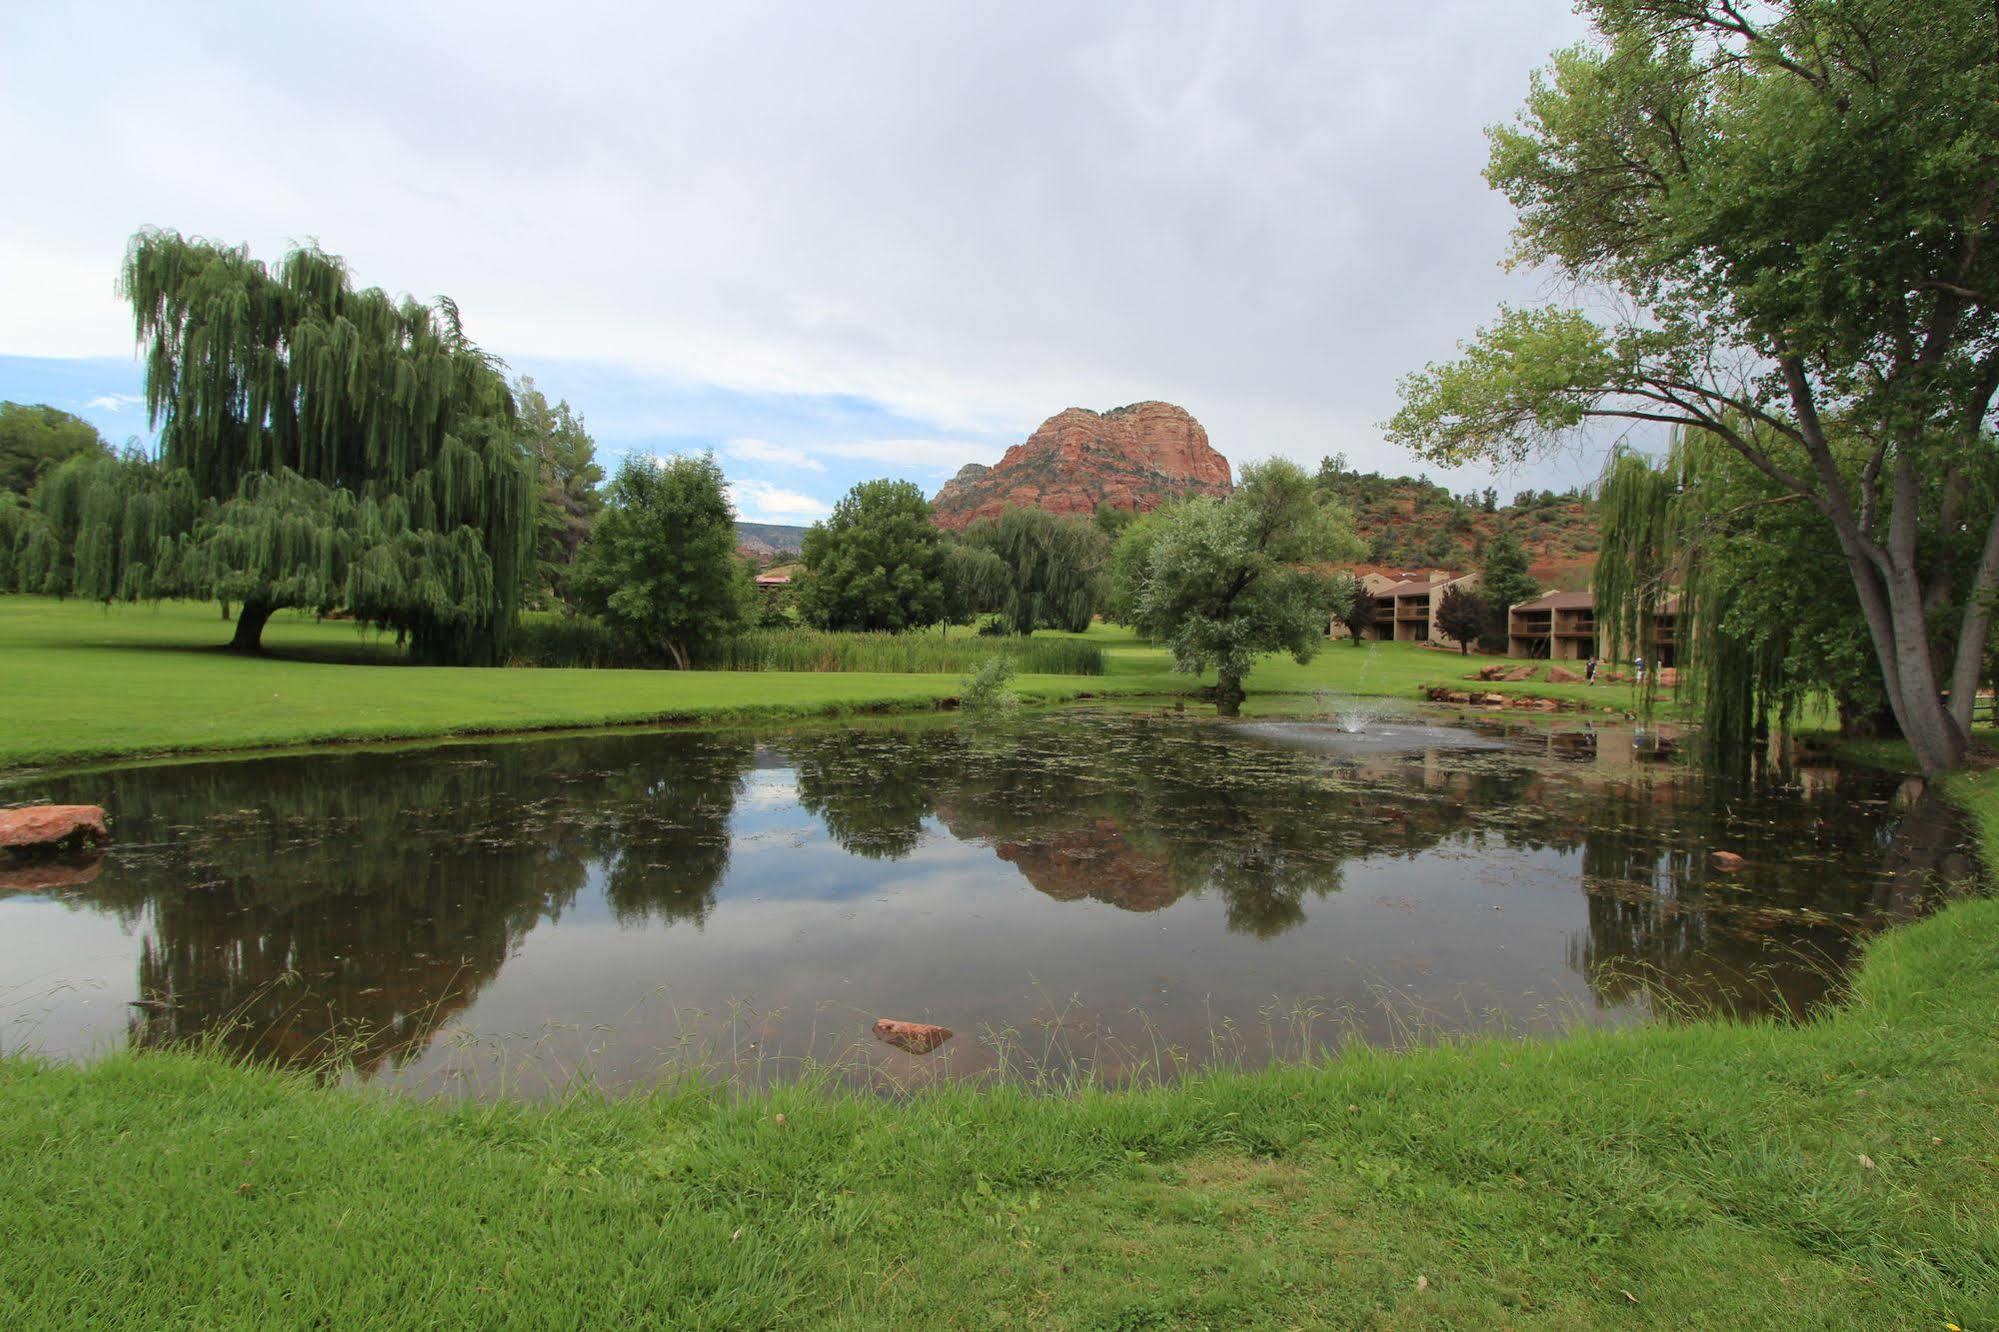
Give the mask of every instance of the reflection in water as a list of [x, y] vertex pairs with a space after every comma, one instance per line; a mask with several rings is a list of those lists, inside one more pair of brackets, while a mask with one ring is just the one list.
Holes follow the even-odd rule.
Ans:
[[[240, 1054], [316, 1066], [335, 1053], [363, 1075], [398, 1067], [419, 1082], [442, 1076], [441, 1030], [497, 1040], [569, 1023], [618, 1080], [641, 1077], [668, 1034], [640, 1011], [645, 996], [669, 990], [677, 1023], [756, 996], [755, 1045], [860, 1029], [874, 1016], [940, 1017], [961, 1031], [1023, 1028], [1076, 994], [1101, 1030], [1139, 1027], [1196, 1051], [1217, 1022], [1247, 1020], [1271, 1001], [1309, 996], [1386, 1039], [1396, 1007], [1435, 1022], [1613, 1020], [1647, 1012], [1803, 1011], [1825, 998], [1864, 932], [1926, 910], [1944, 879], [1968, 878], [1961, 829], [1947, 809], [1876, 774], [1822, 766], [1727, 784], [1633, 757], [1628, 733], [1527, 731], [1496, 749], [1336, 755], [1206, 722], [1066, 713], [994, 731], [928, 723], [749, 732], [643, 734], [145, 768], [30, 783], [7, 796], [105, 803], [120, 835], [101, 872], [43, 894], [0, 895], [0, 1003], [53, 958], [108, 997], [137, 976], [127, 1039], [146, 1044], [207, 1037]], [[85, 1049], [107, 1031], [86, 987], [31, 995], [40, 1040], [57, 1052]], [[130, 942], [112, 958], [64, 944], [108, 916]], [[970, 1036], [936, 1058], [967, 1069], [986, 1057]], [[1733, 876], [1710, 867], [1713, 848], [1739, 850], [1751, 865]]]

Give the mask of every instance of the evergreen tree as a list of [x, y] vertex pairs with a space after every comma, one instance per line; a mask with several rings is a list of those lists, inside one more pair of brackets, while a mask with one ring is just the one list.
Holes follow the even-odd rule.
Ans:
[[[441, 298], [434, 307], [352, 286], [343, 261], [310, 246], [293, 251], [272, 271], [240, 249], [150, 229], [133, 238], [121, 278], [145, 355], [148, 416], [159, 429], [162, 465], [185, 472], [216, 526], [194, 538], [208, 553], [193, 565], [214, 578], [213, 591], [247, 587], [234, 646], [253, 651], [272, 610], [331, 597], [327, 558], [345, 552], [362, 582], [339, 593], [359, 617], [397, 631], [426, 660], [495, 660], [515, 622], [535, 539], [535, 470], [517, 439], [514, 401], [495, 361], [466, 338], [455, 305]], [[350, 529], [302, 531], [304, 526], [352, 521]], [[157, 595], [164, 587], [134, 582], [132, 595]]]
[[564, 601], [570, 569], [604, 503], [600, 491], [606, 475], [595, 459], [594, 442], [581, 418], [564, 399], [551, 406], [532, 378], [523, 375], [514, 385], [522, 443], [537, 465], [538, 489], [533, 597], [543, 605]]
[[754, 592], [748, 571], [735, 554], [735, 518], [721, 470], [711, 455], [658, 460], [627, 458], [611, 482], [609, 500], [574, 567], [570, 585], [580, 605], [648, 646], [665, 652], [680, 669], [687, 669], [695, 652], [742, 629], [751, 614]]
[[1516, 536], [1509, 531], [1502, 530], [1486, 541], [1480, 573], [1480, 587], [1487, 610], [1487, 633], [1504, 638], [1510, 608], [1520, 602], [1532, 599], [1541, 593], [1540, 586], [1530, 573], [1527, 552]]

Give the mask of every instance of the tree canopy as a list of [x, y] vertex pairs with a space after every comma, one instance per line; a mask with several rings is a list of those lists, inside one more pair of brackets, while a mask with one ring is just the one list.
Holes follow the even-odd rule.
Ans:
[[932, 520], [930, 505], [916, 485], [907, 481], [880, 479], [858, 483], [837, 503], [830, 517], [808, 529], [801, 545], [805, 576], [798, 595], [801, 614], [814, 626], [833, 630], [898, 631], [935, 624], [947, 617], [944, 537]]
[[1510, 531], [1501, 531], [1488, 540], [1482, 553], [1479, 585], [1487, 616], [1487, 634], [1497, 640], [1497, 646], [1504, 648], [1510, 607], [1538, 596], [1542, 587], [1530, 574], [1528, 555], [1522, 543]]
[[1169, 646], [1178, 671], [1217, 671], [1217, 704], [1222, 715], [1237, 715], [1244, 695], [1243, 682], [1259, 654], [1285, 650], [1302, 664], [1322, 646], [1340, 586], [1323, 566], [1359, 550], [1341, 509], [1320, 504], [1310, 477], [1292, 462], [1272, 460], [1245, 466], [1239, 487], [1225, 500], [1198, 498], [1153, 513], [1130, 526], [1121, 539], [1115, 567], [1122, 585], [1115, 599], [1131, 625], [1149, 640]]
[[43, 476], [71, 457], [85, 454], [106, 455], [111, 451], [94, 425], [70, 413], [45, 404], [26, 404], [0, 401], [0, 490], [25, 497]]
[[1709, 435], [1682, 433], [1662, 460], [1620, 449], [1603, 483], [1604, 548], [1594, 581], [1599, 632], [1618, 644], [1645, 644], [1644, 626], [1671, 601], [1683, 694], [1700, 708], [1702, 741], [1717, 758], [1746, 756], [1774, 713], [1782, 725], [1815, 693], [1831, 698], [1843, 732], [1866, 734], [1879, 728], [1886, 705], [1878, 662], [1834, 533], [1808, 506]]
[[1363, 643], [1365, 634], [1373, 627], [1376, 609], [1374, 601], [1362, 580], [1351, 572], [1342, 571], [1332, 576], [1334, 607], [1333, 615], [1347, 630], [1350, 644], [1358, 648]]
[[1999, 517], [1989, 425], [1999, 376], [1999, 33], [1990, 5], [1964, 0], [1777, 0], [1751, 7], [1706, 0], [1585, 0], [1597, 40], [1560, 53], [1534, 82], [1519, 123], [1493, 130], [1488, 177], [1517, 208], [1516, 261], [1545, 266], [1603, 300], [1591, 308], [1506, 309], [1453, 360], [1407, 377], [1391, 435], [1438, 462], [1523, 458], [1601, 418], [1651, 422], [1707, 434], [1809, 509], [1834, 537], [1868, 632], [1892, 712], [1926, 772], [1961, 763], [1999, 580]]
[[523, 376], [513, 385], [521, 441], [537, 468], [538, 484], [533, 597], [543, 605], [564, 601], [570, 569], [604, 503], [599, 490], [605, 479], [604, 469], [595, 461], [595, 445], [580, 414], [575, 413], [565, 399], [552, 405], [530, 376]]
[[735, 517], [720, 468], [711, 455], [658, 460], [627, 458], [611, 481], [609, 501], [575, 564], [570, 583], [579, 605], [641, 641], [668, 654], [679, 668], [686, 670], [695, 651], [742, 628], [751, 613], [753, 592], [747, 568], [735, 554]]
[[1103, 604], [1103, 572], [1109, 546], [1102, 527], [1080, 518], [1067, 518], [1033, 507], [1007, 506], [999, 516], [974, 521], [963, 533], [963, 544], [993, 553], [1005, 573], [997, 608], [1001, 623], [1009, 633], [1028, 634], [1043, 627], [1083, 633]]
[[147, 412], [159, 430], [161, 464], [186, 474], [197, 497], [214, 507], [214, 525], [195, 537], [219, 594], [246, 589], [237, 644], [250, 649], [271, 609], [326, 598], [408, 639], [419, 657], [453, 661], [493, 660], [515, 623], [535, 539], [536, 469], [517, 438], [515, 403], [496, 362], [466, 338], [456, 306], [442, 297], [433, 306], [352, 285], [344, 262], [312, 246], [293, 250], [272, 270], [239, 248], [149, 229], [133, 237], [121, 278], [145, 358]]
[[1462, 654], [1468, 654], [1469, 644], [1486, 632], [1490, 622], [1490, 612], [1486, 601], [1455, 584], [1446, 588], [1436, 611], [1435, 617], [1439, 632], [1458, 643]]

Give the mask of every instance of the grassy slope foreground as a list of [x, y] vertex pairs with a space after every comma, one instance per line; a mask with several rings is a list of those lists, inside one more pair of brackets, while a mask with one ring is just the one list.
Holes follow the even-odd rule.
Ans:
[[[7, 718], [0, 730], [0, 765], [353, 739], [387, 739], [656, 721], [798, 716], [869, 708], [928, 707], [959, 692], [959, 675], [534, 669], [455, 669], [393, 665], [392, 645], [363, 635], [352, 625], [281, 613], [264, 634], [273, 657], [250, 660], [219, 650], [229, 636], [213, 605], [183, 603], [117, 607], [0, 595], [0, 692]], [[1333, 643], [1308, 667], [1279, 657], [1259, 666], [1250, 679], [1251, 694], [1327, 688], [1412, 695], [1421, 683], [1458, 680], [1478, 663], [1447, 653], [1389, 644], [1372, 653]], [[1015, 686], [1023, 693], [1052, 700], [1084, 693], [1158, 693], [1189, 689], [1190, 678], [1173, 674], [1166, 654], [1101, 626], [1090, 633], [1109, 653], [1105, 676], [1022, 676]], [[1490, 686], [1583, 697], [1580, 685]], [[1606, 687], [1592, 696], [1603, 703], [1629, 698]]]

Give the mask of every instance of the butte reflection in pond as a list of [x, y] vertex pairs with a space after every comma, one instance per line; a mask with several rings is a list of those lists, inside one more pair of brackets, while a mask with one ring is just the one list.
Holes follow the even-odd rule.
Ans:
[[[917, 1006], [965, 1031], [1034, 1021], [1022, 998], [1029, 976], [1100, 1006], [1105, 1022], [1174, 987], [1217, 1003], [1317, 995], [1364, 1007], [1385, 988], [1430, 1011], [1536, 1020], [1567, 977], [1582, 1020], [1655, 1012], [1802, 1012], [1828, 995], [1859, 936], [1922, 911], [1968, 870], [1959, 823], [1932, 798], [1899, 799], [1895, 778], [1833, 766], [1802, 767], [1730, 783], [1633, 757], [1628, 730], [1431, 734], [1397, 745], [1324, 744], [1310, 727], [1228, 726], [1187, 719], [1063, 713], [996, 728], [910, 723], [749, 732], [651, 733], [145, 768], [28, 783], [8, 799], [91, 800], [114, 810], [120, 840], [90, 880], [0, 901], [0, 979], [31, 972], [34, 908], [112, 915], [135, 941], [137, 990], [127, 1039], [147, 1046], [205, 1037], [242, 1056], [373, 1073], [421, 1057], [441, 1030], [600, 1018], [604, 996], [675, 982], [708, 991], [674, 996], [715, 1013], [741, 988], [786, 995], [798, 1011], [858, 983], [854, 999]], [[1206, 1018], [1183, 1002], [1169, 1020], [1171, 1039], [1194, 1048]], [[1725, 876], [1708, 863], [1716, 846], [1748, 853], [1754, 872]], [[796, 1015], [764, 1030], [772, 1040], [802, 1036]], [[481, 1000], [520, 955], [504, 999]], [[976, 1063], [976, 1043], [961, 1041], [951, 1058]], [[1076, 916], [1084, 901], [1116, 911]]]

